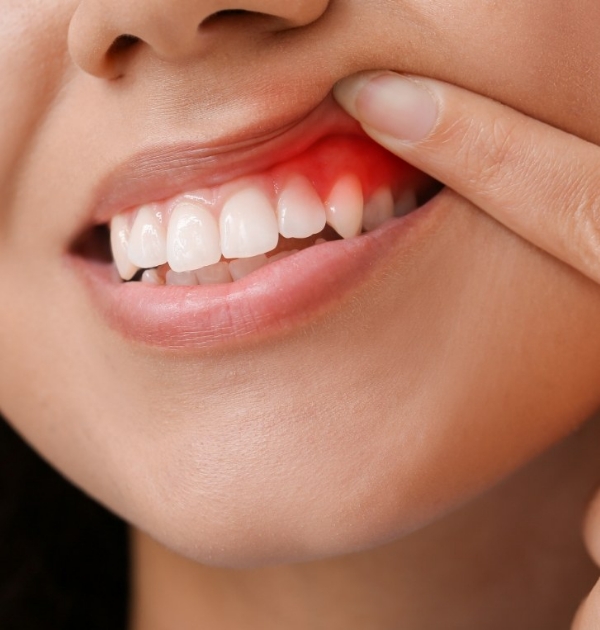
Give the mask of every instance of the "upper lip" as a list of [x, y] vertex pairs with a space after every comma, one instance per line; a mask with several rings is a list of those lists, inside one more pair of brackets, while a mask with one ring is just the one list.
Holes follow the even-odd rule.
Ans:
[[192, 143], [155, 146], [137, 153], [117, 166], [101, 180], [92, 197], [92, 206], [85, 225], [90, 226], [108, 223], [112, 217], [131, 208], [164, 199], [200, 188], [218, 185], [238, 177], [262, 171], [299, 154], [323, 137], [336, 134], [348, 134], [365, 135], [360, 126], [341, 109], [330, 95], [306, 115], [271, 130], [265, 123], [266, 131], [236, 138], [234, 142], [213, 142], [209, 145], [200, 145]]

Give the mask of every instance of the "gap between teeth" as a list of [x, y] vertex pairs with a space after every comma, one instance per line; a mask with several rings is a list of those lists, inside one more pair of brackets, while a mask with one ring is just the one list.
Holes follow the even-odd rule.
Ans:
[[365, 200], [360, 180], [354, 174], [346, 174], [336, 181], [326, 199], [322, 200], [310, 181], [300, 174], [269, 185], [262, 180], [243, 182], [219, 197], [209, 190], [182, 195], [168, 202], [144, 205], [133, 211], [117, 215], [111, 220], [110, 237], [114, 261], [122, 280], [130, 280], [143, 268], [141, 282], [155, 284], [211, 284], [229, 282], [239, 279], [264, 265], [294, 253], [283, 251], [268, 258], [266, 254], [276, 249], [280, 238], [304, 239], [320, 233], [328, 225], [345, 239], [376, 228], [392, 217], [405, 215], [417, 207], [416, 192], [407, 189], [394, 196], [391, 187], [380, 187]]

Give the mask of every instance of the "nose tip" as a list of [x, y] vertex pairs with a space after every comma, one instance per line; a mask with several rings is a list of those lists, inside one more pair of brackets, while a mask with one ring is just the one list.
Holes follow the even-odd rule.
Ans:
[[[232, 27], [278, 31], [306, 26], [319, 19], [326, 10], [330, 0], [201, 0], [83, 0], [77, 6], [69, 27], [69, 48], [73, 62], [87, 73], [100, 78], [116, 78], [124, 73], [129, 53], [134, 46], [147, 46], [157, 58], [173, 62], [201, 55], [214, 46], [225, 45], [227, 29]], [[220, 37], [215, 37], [215, 27], [219, 23], [221, 27]]]

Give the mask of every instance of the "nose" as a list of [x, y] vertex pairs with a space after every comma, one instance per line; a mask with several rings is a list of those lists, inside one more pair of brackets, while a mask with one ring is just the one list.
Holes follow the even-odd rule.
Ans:
[[131, 46], [147, 46], [158, 58], [173, 62], [204, 54], [226, 41], [228, 29], [244, 27], [258, 34], [262, 31], [275, 32], [303, 27], [319, 19], [326, 10], [330, 0], [81, 0], [71, 20], [69, 31], [69, 48], [73, 61], [87, 73], [103, 78], [115, 78], [123, 73]]

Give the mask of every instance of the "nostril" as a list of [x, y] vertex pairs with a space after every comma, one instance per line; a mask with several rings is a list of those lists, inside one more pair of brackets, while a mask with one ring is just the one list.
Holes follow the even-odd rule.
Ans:
[[138, 37], [128, 34], [124, 34], [117, 37], [113, 42], [110, 47], [108, 51], [109, 56], [116, 55], [125, 51], [132, 47], [140, 41], [141, 41]]

